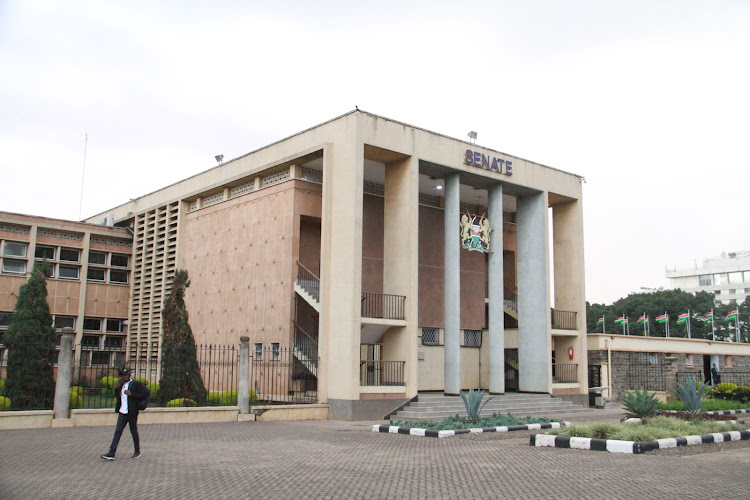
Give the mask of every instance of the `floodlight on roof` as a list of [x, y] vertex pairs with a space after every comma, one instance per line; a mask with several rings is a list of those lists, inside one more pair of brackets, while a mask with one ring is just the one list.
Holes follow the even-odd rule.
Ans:
[[219, 163], [221, 163], [223, 161], [224, 155], [222, 154], [220, 154], [215, 156], [215, 160]]
[[477, 132], [473, 131], [468, 132], [468, 136], [472, 142], [475, 142], [477, 138]]

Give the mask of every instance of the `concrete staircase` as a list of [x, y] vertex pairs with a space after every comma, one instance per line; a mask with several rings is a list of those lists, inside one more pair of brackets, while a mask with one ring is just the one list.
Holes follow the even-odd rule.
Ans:
[[[480, 416], [490, 416], [494, 413], [501, 414], [511, 414], [518, 417], [530, 416], [543, 417], [553, 417], [557, 415], [594, 412], [590, 409], [546, 394], [507, 393], [503, 395], [494, 396], [492, 400], [484, 406]], [[441, 420], [447, 417], [456, 415], [467, 416], [462, 398], [458, 396], [446, 396], [440, 393], [419, 393], [418, 401], [409, 404], [389, 418], [396, 420]], [[487, 394], [483, 401], [487, 399]]]

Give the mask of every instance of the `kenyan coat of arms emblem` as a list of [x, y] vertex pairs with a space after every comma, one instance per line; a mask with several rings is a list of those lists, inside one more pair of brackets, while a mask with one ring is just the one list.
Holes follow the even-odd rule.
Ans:
[[461, 247], [470, 251], [478, 251], [484, 253], [489, 252], [490, 236], [490, 226], [489, 222], [484, 213], [481, 217], [467, 213], [461, 215], [460, 228]]

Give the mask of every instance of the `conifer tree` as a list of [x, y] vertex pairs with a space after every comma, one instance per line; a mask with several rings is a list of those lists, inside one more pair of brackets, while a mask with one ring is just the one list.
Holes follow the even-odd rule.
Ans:
[[7, 361], [7, 373], [5, 396], [10, 398], [12, 407], [18, 409], [51, 409], [53, 405], [55, 386], [53, 371], [53, 358], [55, 350], [56, 333], [52, 325], [52, 318], [47, 300], [45, 270], [35, 266], [27, 283], [21, 286], [15, 309], [11, 316], [9, 325], [5, 337], [5, 343], [8, 348]]
[[158, 398], [161, 404], [165, 404], [171, 400], [179, 398], [186, 398], [194, 400], [199, 406], [205, 403], [207, 391], [202, 381], [198, 363], [196, 345], [188, 319], [188, 314], [184, 300], [185, 290], [190, 284], [187, 271], [178, 269], [175, 274], [170, 294], [167, 299], [162, 314], [163, 329], [162, 372], [159, 384]]

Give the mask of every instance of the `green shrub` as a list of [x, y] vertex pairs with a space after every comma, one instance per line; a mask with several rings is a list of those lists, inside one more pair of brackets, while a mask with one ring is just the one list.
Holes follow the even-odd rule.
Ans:
[[627, 393], [623, 401], [623, 406], [626, 411], [626, 416], [632, 418], [646, 418], [655, 414], [656, 414], [659, 409], [659, 403], [654, 394], [644, 389], [637, 389], [628, 393]]
[[5, 384], [5, 379], [1, 379], [0, 377], [0, 395], [2, 395], [4, 394]]
[[479, 421], [481, 411], [488, 402], [495, 397], [488, 398], [482, 405], [482, 401], [484, 394], [484, 390], [476, 390], [470, 389], [468, 393], [462, 393], [460, 394], [466, 409], [468, 421], [474, 423]]
[[744, 402], [728, 400], [714, 399], [708, 399], [704, 401], [703, 408], [704, 411], [719, 411], [737, 409], [745, 409], [750, 408], [750, 402]]
[[220, 406], [232, 406], [237, 405], [237, 391], [235, 390], [220, 392], [222, 391], [215, 391], [209, 392], [208, 399], [209, 405]]
[[658, 407], [662, 410], [671, 411], [685, 411], [685, 405], [680, 401], [671, 401], [666, 403], [660, 403]]
[[145, 378], [139, 377], [135, 377], [135, 380], [142, 383], [147, 386], [151, 385], [150, 384], [149, 380]]
[[71, 386], [69, 392], [69, 406], [71, 409], [75, 408], [79, 408], [83, 406], [84, 399], [83, 396], [83, 389], [79, 386]]
[[736, 401], [744, 403], [750, 401], [750, 387], [744, 386], [740, 386], [732, 391], [732, 399]]
[[690, 376], [685, 381], [678, 383], [674, 393], [685, 406], [685, 410], [689, 415], [696, 416], [702, 411], [702, 405], [711, 387]]
[[157, 383], [149, 383], [151, 384], [146, 384], [149, 389], [151, 392], [151, 401], [155, 401], [159, 391], [159, 384]]
[[193, 400], [188, 398], [179, 398], [168, 401], [166, 405], [168, 407], [195, 407], [197, 403]]
[[741, 429], [743, 426], [714, 421], [686, 421], [675, 418], [659, 416], [650, 419], [644, 424], [615, 424], [603, 422], [588, 424], [579, 424], [564, 428], [551, 430], [547, 433], [553, 435], [570, 436], [603, 439], [612, 439], [630, 441], [652, 441], [658, 439], [680, 437], [718, 432], [724, 432]]
[[0, 396], [0, 411], [4, 411], [9, 410], [11, 405], [11, 401], [8, 397]]
[[732, 399], [732, 393], [738, 386], [733, 383], [726, 382], [715, 385], [710, 392], [710, 397], [716, 399], [724, 400], [728, 400]]
[[517, 417], [510, 414], [500, 415], [494, 414], [490, 417], [486, 417], [481, 419], [475, 423], [470, 422], [464, 417], [457, 415], [451, 417], [447, 417], [440, 421], [397, 421], [391, 420], [390, 425], [403, 427], [436, 430], [452, 430], [474, 428], [497, 427], [516, 425], [524, 425], [536, 423], [546, 423], [554, 421], [547, 418], [541, 417]]
[[256, 403], [258, 401], [257, 396], [254, 390], [250, 388], [249, 393], [249, 403], [252, 404]]
[[113, 376], [106, 376], [101, 378], [100, 383], [101, 381], [101, 386], [104, 388], [114, 389], [116, 382], [117, 378]]

